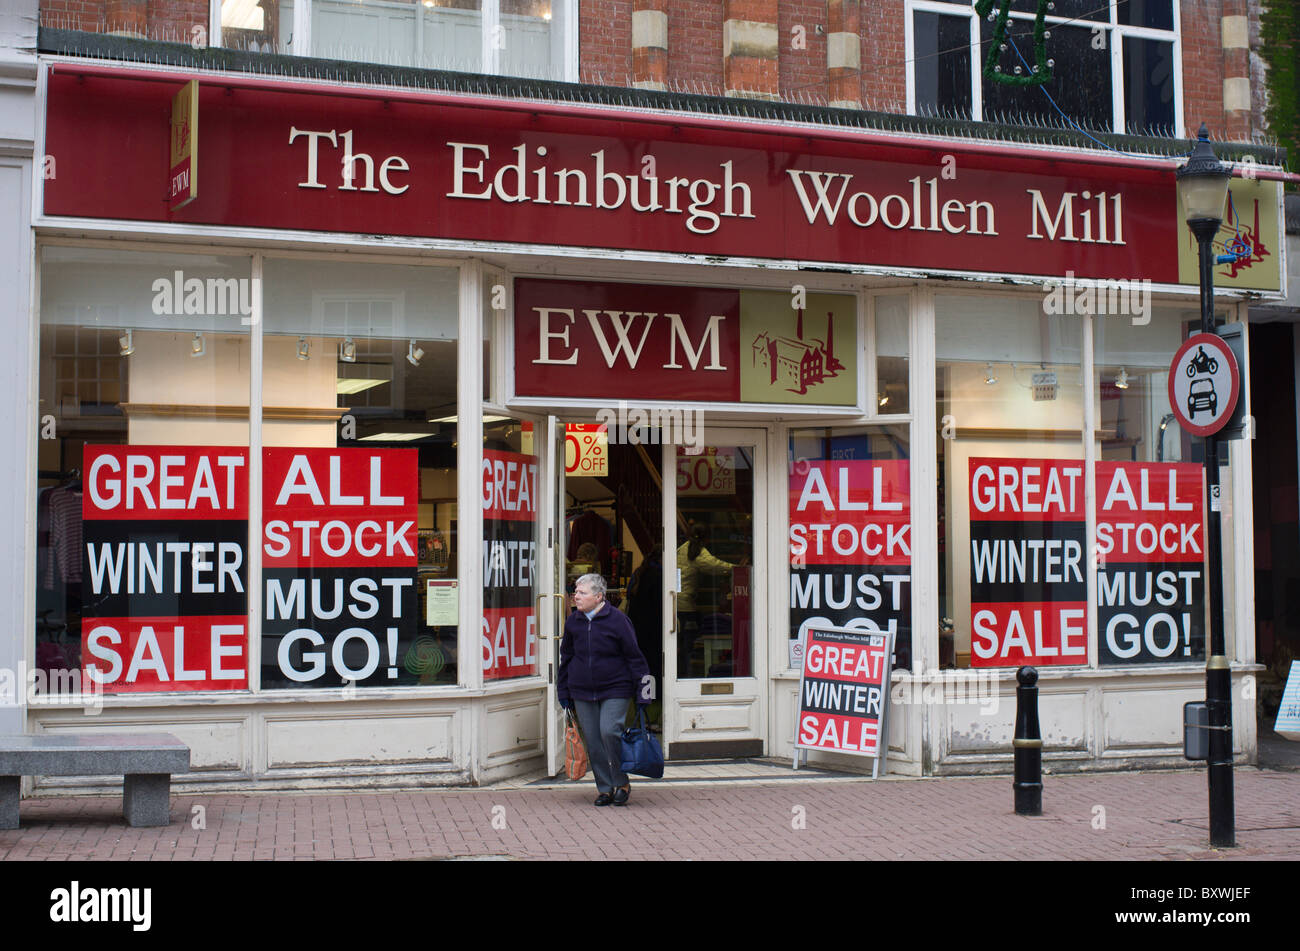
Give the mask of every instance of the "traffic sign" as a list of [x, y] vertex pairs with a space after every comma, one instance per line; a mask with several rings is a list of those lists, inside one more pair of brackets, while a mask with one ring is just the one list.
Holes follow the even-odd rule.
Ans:
[[1230, 348], [1216, 333], [1198, 333], [1189, 338], [1176, 353], [1170, 368], [1168, 380], [1168, 397], [1172, 411], [1185, 431], [1197, 436], [1209, 436], [1219, 432], [1231, 417], [1240, 395], [1240, 379], [1237, 362]]

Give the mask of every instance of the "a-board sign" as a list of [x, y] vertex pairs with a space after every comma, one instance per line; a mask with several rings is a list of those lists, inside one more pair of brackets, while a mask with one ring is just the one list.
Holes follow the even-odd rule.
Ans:
[[1191, 434], [1204, 437], [1218, 433], [1232, 416], [1240, 394], [1240, 377], [1236, 359], [1231, 349], [1218, 334], [1199, 333], [1190, 337], [1177, 352], [1172, 362], [1168, 378], [1168, 396], [1171, 409], [1184, 430]]
[[888, 695], [892, 648], [892, 634], [839, 627], [810, 625], [805, 632], [804, 657], [799, 690], [797, 723], [795, 748], [880, 757]]
[[1293, 660], [1275, 723], [1275, 732], [1289, 739], [1300, 741], [1300, 661]]

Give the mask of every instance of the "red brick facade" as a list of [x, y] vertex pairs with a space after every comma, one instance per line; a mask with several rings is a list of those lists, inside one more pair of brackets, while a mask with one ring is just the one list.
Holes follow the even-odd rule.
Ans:
[[[802, 104], [851, 103], [873, 111], [906, 112], [905, 0], [695, 0], [581, 0], [579, 23], [579, 81], [616, 86], [639, 86], [713, 95], [761, 95]], [[1245, 0], [1181, 0], [1183, 122], [1190, 135], [1204, 120], [1215, 137], [1247, 142], [1265, 137], [1257, 119], [1262, 93], [1250, 81], [1250, 49], [1240, 46], [1225, 49], [1224, 17], [1244, 17], [1251, 37], [1258, 37], [1258, 6]], [[41, 0], [42, 25], [58, 28], [135, 34], [170, 41], [190, 40], [195, 27], [208, 27], [208, 0]], [[724, 23], [775, 24], [776, 57], [755, 54], [751, 43], [742, 55], [724, 56]], [[667, 16], [667, 47], [633, 45], [632, 17], [635, 10], [663, 10]], [[828, 65], [828, 36], [857, 34], [858, 68]], [[1233, 108], [1243, 95], [1248, 96], [1248, 108]]]

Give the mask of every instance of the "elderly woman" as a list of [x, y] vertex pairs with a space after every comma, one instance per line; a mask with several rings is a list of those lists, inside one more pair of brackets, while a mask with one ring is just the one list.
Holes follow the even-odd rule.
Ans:
[[648, 705], [652, 698], [647, 661], [638, 646], [634, 628], [627, 616], [605, 600], [606, 582], [600, 574], [586, 574], [578, 579], [573, 599], [576, 609], [566, 618], [556, 690], [562, 707], [575, 710], [587, 747], [598, 791], [595, 806], [626, 805], [630, 796], [630, 780], [620, 766], [622, 757], [621, 734], [629, 700], [635, 697], [639, 706]]

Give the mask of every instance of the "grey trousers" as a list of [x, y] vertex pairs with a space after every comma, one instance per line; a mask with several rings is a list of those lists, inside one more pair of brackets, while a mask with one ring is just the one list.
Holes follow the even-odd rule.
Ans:
[[625, 697], [596, 701], [586, 701], [574, 699], [573, 704], [585, 741], [598, 792], [611, 794], [615, 788], [630, 784], [628, 776], [620, 767], [622, 757], [621, 736], [630, 698]]

